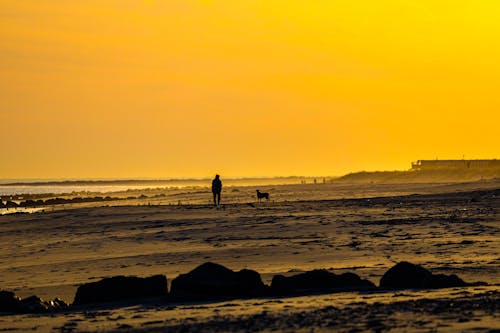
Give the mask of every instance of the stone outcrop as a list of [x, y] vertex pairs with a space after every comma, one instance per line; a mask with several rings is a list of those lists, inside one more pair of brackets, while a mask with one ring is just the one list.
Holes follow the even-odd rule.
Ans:
[[27, 298], [23, 299], [17, 296], [13, 292], [1, 290], [0, 293], [0, 312], [17, 313], [36, 313], [53, 312], [66, 309], [69, 307], [64, 301], [57, 298], [53, 300], [46, 301], [36, 296], [31, 296]]
[[341, 291], [350, 290], [365, 290], [377, 288], [372, 282], [362, 279], [357, 275], [352, 273], [346, 273], [338, 275], [326, 270], [314, 270], [287, 277], [281, 275], [277, 275], [273, 277], [271, 285], [271, 291], [275, 294], [283, 295], [290, 294], [310, 292]]
[[16, 202], [12, 201], [7, 201], [5, 205], [6, 208], [17, 208], [19, 206]]
[[252, 297], [265, 295], [268, 289], [263, 283], [260, 276], [256, 271], [245, 269], [236, 272], [218, 264], [208, 262], [197, 267], [189, 273], [180, 275], [172, 281], [171, 290], [170, 294], [172, 299], [181, 300], [201, 300], [227, 298], [248, 297]]
[[380, 288], [398, 289], [413, 288], [419, 289], [422, 288], [436, 289], [434, 288], [460, 287], [470, 285], [455, 275], [433, 274], [422, 266], [403, 261], [390, 268], [382, 277], [380, 281]]
[[167, 296], [168, 289], [167, 284], [167, 279], [165, 275], [157, 275], [146, 278], [142, 278], [133, 276], [117, 276], [103, 279], [99, 281], [82, 285], [78, 287], [73, 305], [76, 305], [103, 302], [111, 302], [124, 300], [141, 299], [155, 297], [162, 297]]

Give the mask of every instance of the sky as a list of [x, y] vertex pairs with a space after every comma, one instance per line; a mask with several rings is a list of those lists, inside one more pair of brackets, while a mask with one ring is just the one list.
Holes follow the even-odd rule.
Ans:
[[417, 159], [500, 158], [500, 1], [424, 0], [310, 0], [217, 0], [0, 0], [0, 178], [134, 178], [209, 177], [218, 172], [224, 177], [308, 175], [337, 175], [364, 170], [406, 170]]

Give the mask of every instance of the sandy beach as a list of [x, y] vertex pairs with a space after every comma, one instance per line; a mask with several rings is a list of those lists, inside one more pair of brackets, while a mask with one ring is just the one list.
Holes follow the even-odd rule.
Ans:
[[[143, 191], [146, 197], [138, 200], [76, 205], [53, 206], [39, 213], [0, 216], [0, 287], [25, 297], [35, 294], [45, 299], [60, 298], [71, 304], [78, 285], [118, 275], [150, 276], [165, 273], [169, 281], [205, 262], [216, 262], [234, 270], [246, 268], [258, 271], [267, 285], [275, 274], [291, 275], [303, 271], [324, 268], [336, 273], [353, 272], [377, 285], [383, 273], [397, 262], [406, 261], [421, 265], [435, 273], [456, 274], [467, 282], [484, 281], [488, 286], [398, 292], [342, 293], [282, 298], [222, 301], [205, 304], [167, 304], [159, 300], [144, 300], [141, 305], [121, 304], [78, 307], [63, 313], [50, 314], [0, 315], [0, 328], [5, 331], [114, 331], [182, 331], [186, 327], [193, 331], [244, 331], [250, 326], [252, 331], [281, 330], [337, 329], [348, 331], [354, 327], [344, 316], [360, 318], [361, 330], [368, 330], [366, 314], [376, 311], [383, 331], [398, 327], [417, 331], [421, 311], [432, 311], [423, 299], [446, 310], [426, 318], [426, 328], [446, 327], [453, 331], [457, 322], [461, 330], [484, 331], [500, 327], [497, 311], [500, 259], [499, 180], [456, 184], [350, 184], [284, 185], [259, 188], [271, 192], [271, 201], [259, 203], [252, 197], [256, 187], [234, 187], [225, 189], [222, 208], [215, 209], [208, 204], [210, 197], [205, 189], [165, 189], [160, 202], [151, 199], [152, 190]], [[466, 316], [446, 307], [449, 302], [454, 302], [475, 315]], [[331, 318], [333, 311], [340, 320], [324, 328], [325, 317]], [[298, 321], [297, 312], [310, 321]], [[295, 322], [290, 328], [284, 324]], [[389, 304], [381, 308], [378, 303]]]

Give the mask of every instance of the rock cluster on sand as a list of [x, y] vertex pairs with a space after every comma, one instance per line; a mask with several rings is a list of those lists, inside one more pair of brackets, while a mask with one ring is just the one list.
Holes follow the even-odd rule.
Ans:
[[273, 277], [271, 285], [271, 290], [275, 293], [279, 295], [308, 292], [317, 292], [333, 290], [362, 290], [375, 289], [376, 287], [372, 282], [362, 279], [357, 275], [352, 273], [346, 273], [339, 275], [329, 272], [326, 270], [313, 270], [307, 272], [288, 277], [281, 275], [277, 275]]
[[[172, 281], [170, 293], [167, 288], [167, 279], [165, 275], [157, 275], [145, 278], [130, 276], [117, 276], [90, 283], [84, 284], [78, 287], [73, 305], [78, 305], [103, 302], [113, 302], [127, 300], [141, 300], [154, 297], [163, 297], [167, 300], [174, 301], [198, 301], [237, 298], [246, 298], [268, 296], [288, 296], [309, 293], [351, 291], [356, 290], [376, 290], [377, 288], [373, 283], [352, 273], [335, 274], [326, 270], [314, 270], [290, 276], [277, 275], [273, 277], [271, 286], [265, 285], [262, 281], [259, 273], [252, 270], [244, 269], [236, 272], [216, 263], [207, 262], [197, 267], [188, 273], [180, 275]], [[479, 284], [466, 283], [455, 275], [449, 275], [433, 274], [421, 266], [405, 262], [400, 262], [388, 270], [380, 280], [380, 288], [384, 289], [460, 287]], [[18, 313], [45, 312], [68, 308], [67, 304], [57, 298], [52, 301], [44, 301], [35, 296], [24, 299], [17, 297], [14, 293], [6, 291], [0, 291], [0, 311]]]
[[[40, 199], [27, 199], [18, 203], [12, 201], [8, 201], [4, 204], [0, 198], [0, 208], [32, 207], [40, 207], [52, 205], [76, 204], [80, 203], [103, 202], [125, 200], [145, 199], [149, 197], [143, 194], [139, 196], [119, 197], [113, 197], [109, 196], [103, 197], [102, 196], [86, 197], [77, 196], [69, 198], [63, 198], [59, 197], [49, 198], [44, 200]], [[153, 198], [161, 198], [165, 197], [165, 193], [161, 193], [150, 197]]]
[[68, 308], [68, 305], [63, 301], [57, 298], [49, 301], [45, 301], [40, 298], [36, 296], [33, 296], [23, 299], [17, 296], [13, 292], [1, 290], [0, 293], [0, 312], [21, 313], [28, 313], [51, 312]]
[[156, 297], [167, 296], [167, 279], [165, 275], [154, 275], [154, 276], [143, 278], [132, 276], [117, 276], [100, 280], [96, 282], [84, 284], [78, 287], [75, 298], [73, 305], [77, 305], [100, 302], [110, 302], [128, 299], [132, 299]]
[[5, 208], [15, 208], [19, 206], [16, 202], [11, 201], [7, 201], [5, 204]]
[[266, 295], [268, 287], [264, 285], [259, 274], [256, 271], [245, 269], [235, 272], [221, 265], [209, 262], [203, 264], [186, 274], [182, 274], [172, 281], [170, 296], [174, 299], [187, 300], [197, 300], [223, 298], [242, 297], [253, 297]]
[[422, 266], [403, 261], [390, 268], [383, 276], [380, 281], [380, 287], [383, 288], [399, 289], [410, 288], [428, 288], [433, 289], [437, 288], [460, 287], [470, 285], [455, 275], [432, 274], [430, 271], [422, 267]]

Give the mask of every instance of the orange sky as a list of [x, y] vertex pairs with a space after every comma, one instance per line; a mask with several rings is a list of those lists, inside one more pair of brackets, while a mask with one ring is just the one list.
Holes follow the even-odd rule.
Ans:
[[422, 0], [407, 1], [317, 0], [308, 1], [248, 0], [95, 0], [77, 1], [55, 0], [0, 0], [0, 139], [2, 143], [0, 178], [37, 178], [210, 177], [215, 171], [224, 176], [339, 175], [350, 171], [408, 169], [412, 160], [443, 158], [500, 158], [500, 92], [500, 1]]

